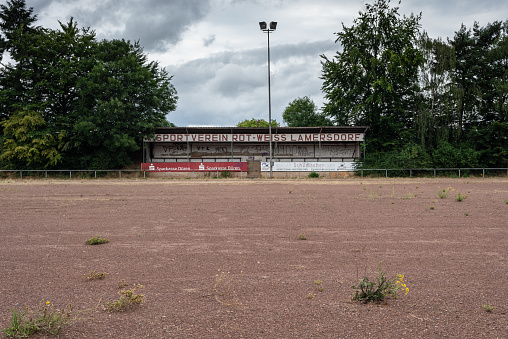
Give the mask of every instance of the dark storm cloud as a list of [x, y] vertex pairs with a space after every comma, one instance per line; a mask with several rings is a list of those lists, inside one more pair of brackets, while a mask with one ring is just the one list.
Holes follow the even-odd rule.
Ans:
[[[33, 0], [27, 2], [28, 6], [33, 6], [37, 14], [47, 10], [58, 11], [58, 9], [69, 9], [69, 13], [64, 13], [68, 16], [64, 21], [68, 20], [71, 16], [75, 18], [79, 26], [90, 27], [98, 32], [100, 38], [123, 38], [133, 41], [139, 40], [146, 51], [164, 51], [170, 45], [176, 44], [181, 38], [182, 33], [191, 25], [203, 19], [209, 11], [210, 5], [209, 1], [203, 0], [179, 0], [175, 1], [159, 0], [125, 0], [121, 1], [111, 0], [96, 1], [90, 2], [85, 1], [77, 2], [73, 0]], [[110, 29], [105, 31], [104, 28]]]

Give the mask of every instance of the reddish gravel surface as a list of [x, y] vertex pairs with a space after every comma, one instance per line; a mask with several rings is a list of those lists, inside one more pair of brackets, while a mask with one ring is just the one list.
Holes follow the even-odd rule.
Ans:
[[[42, 299], [60, 308], [72, 303], [75, 310], [92, 309], [62, 330], [58, 337], [73, 338], [224, 338], [504, 338], [508, 331], [508, 179], [456, 179], [222, 180], [78, 180], [0, 181], [0, 328], [9, 326], [12, 308], [36, 307]], [[352, 287], [360, 274], [376, 277], [378, 262], [389, 276], [404, 273], [410, 293], [382, 304], [359, 304], [351, 301]], [[101, 309], [104, 303], [118, 298], [118, 283], [123, 279], [132, 287], [143, 284], [144, 304], [124, 312], [108, 313]], [[107, 273], [105, 280], [87, 281], [82, 275], [96, 269]], [[108, 238], [110, 243], [94, 246], [86, 245], [84, 241], [96, 235]], [[447, 187], [454, 188], [444, 200], [436, 192]], [[460, 203], [454, 199], [459, 191], [468, 197]], [[496, 307], [490, 314], [483, 309], [484, 303]], [[215, 290], [216, 274], [222, 273], [223, 278]], [[321, 280], [322, 292], [314, 283]], [[308, 240], [297, 240], [302, 233]]]

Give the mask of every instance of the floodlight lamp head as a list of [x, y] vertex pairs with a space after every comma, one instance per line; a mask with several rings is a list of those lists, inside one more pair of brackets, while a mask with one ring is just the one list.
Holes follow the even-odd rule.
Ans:
[[270, 29], [272, 30], [276, 30], [277, 24], [277, 22], [272, 22], [274, 21], [270, 22]]
[[267, 27], [267, 23], [263, 21], [264, 22], [259, 22], [259, 25], [261, 30], [265, 30]]

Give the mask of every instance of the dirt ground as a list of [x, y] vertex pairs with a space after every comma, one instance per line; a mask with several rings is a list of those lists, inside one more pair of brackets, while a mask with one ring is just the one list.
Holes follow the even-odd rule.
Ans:
[[[508, 178], [469, 178], [451, 179], [428, 179], [206, 180], [0, 180], [0, 328], [9, 327], [12, 309], [36, 308], [43, 299], [60, 309], [71, 303], [75, 311], [84, 311], [75, 322], [66, 326], [57, 337], [70, 338], [389, 338], [508, 338]], [[389, 277], [402, 272], [410, 290], [407, 295], [378, 304], [360, 304], [351, 301], [352, 285], [365, 275], [375, 280], [379, 264]], [[119, 282], [123, 280], [131, 287], [142, 283], [145, 303], [124, 312], [105, 312], [101, 306], [118, 298]], [[104, 280], [89, 281], [82, 277], [94, 269], [108, 273]], [[109, 243], [95, 246], [86, 245], [84, 241], [96, 235], [109, 239]], [[449, 187], [447, 198], [439, 198], [437, 193]], [[460, 193], [468, 197], [460, 202], [454, 199]], [[488, 313], [482, 305], [496, 307]]]

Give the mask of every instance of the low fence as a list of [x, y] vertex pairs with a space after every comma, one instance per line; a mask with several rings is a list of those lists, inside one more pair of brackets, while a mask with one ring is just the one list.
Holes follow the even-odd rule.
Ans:
[[441, 176], [455, 176], [460, 177], [471, 174], [483, 177], [490, 175], [497, 176], [506, 174], [508, 177], [508, 168], [410, 168], [406, 169], [356, 169], [356, 173], [364, 177], [364, 175], [374, 175], [378, 176], [393, 177], [397, 176], [404, 177], [413, 177], [414, 175], [425, 176], [430, 176], [437, 177], [438, 173]]
[[[490, 176], [508, 176], [508, 168], [409, 168], [405, 169], [358, 169], [354, 170], [355, 174], [364, 178], [365, 176], [386, 177], [435, 177], [439, 176], [448, 177], [462, 177], [472, 175], [483, 177]], [[116, 178], [120, 179], [125, 178], [147, 178], [149, 174], [154, 172], [136, 169], [124, 169], [120, 170], [0, 170], [0, 178], [13, 177], [22, 179], [27, 177], [34, 178], [54, 178], [69, 179]], [[232, 172], [224, 171], [210, 171], [204, 173], [206, 177], [226, 178], [231, 176]], [[161, 178], [161, 174], [165, 177], [169, 178], [176, 177], [182, 177], [183, 172], [175, 176], [176, 172], [158, 172], [157, 178]], [[247, 172], [237, 172], [234, 176], [242, 179], [247, 177]], [[198, 173], [191, 172], [187, 172], [186, 178], [192, 178], [197, 177]], [[336, 173], [339, 178], [339, 172], [353, 172], [350, 170], [340, 170]], [[200, 177], [203, 177], [203, 172], [199, 172]], [[322, 172], [330, 175], [331, 172]], [[309, 172], [304, 175], [307, 176]]]
[[[80, 178], [85, 179], [95, 178], [93, 179], [102, 178], [119, 178], [117, 179], [137, 177], [138, 178], [147, 178], [147, 173], [165, 173], [169, 179], [172, 173], [177, 173], [175, 172], [157, 172], [135, 169], [124, 169], [120, 170], [0, 170], [0, 178], [8, 176], [10, 172], [14, 177], [22, 179], [27, 177], [46, 178], [50, 178], [75, 179]], [[220, 171], [211, 171], [205, 172], [205, 176], [210, 177], [229, 177], [232, 172], [224, 171]], [[188, 177], [195, 177], [197, 173], [192, 172], [188, 172]], [[242, 172], [238, 172], [241, 179], [246, 175], [246, 171]], [[178, 172], [180, 174], [183, 172]]]

